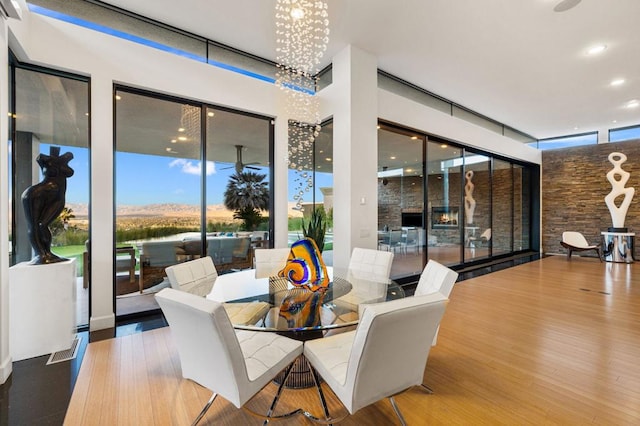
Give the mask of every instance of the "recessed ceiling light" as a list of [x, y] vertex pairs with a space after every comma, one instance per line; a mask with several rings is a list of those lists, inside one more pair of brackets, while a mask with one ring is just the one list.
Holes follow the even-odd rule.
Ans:
[[396, 156], [391, 156], [390, 158], [391, 160], [395, 160], [396, 158]]
[[411, 140], [416, 140], [419, 138], [417, 136], [413, 136], [412, 135]]
[[207, 113], [208, 117], [212, 117], [216, 114], [213, 112], [209, 112]]
[[595, 45], [591, 47], [587, 50], [587, 54], [590, 55], [596, 55], [602, 53], [607, 47], [607, 46], [603, 44], [598, 44], [600, 45]]
[[578, 126], [573, 126], [575, 127], [572, 129], [577, 130], [580, 128]]
[[121, 100], [122, 99], [120, 95], [116, 95], [115, 98], [117, 100]]
[[626, 105], [627, 108], [635, 108], [639, 106], [640, 104], [640, 102], [639, 101], [634, 99], [635, 100], [628, 101]]
[[176, 139], [172, 139], [170, 142], [173, 144], [177, 143], [177, 140]]
[[331, 162], [332, 160], [332, 158], [331, 157], [327, 157], [325, 160], [328, 162]]
[[167, 152], [171, 152], [171, 148], [169, 147], [167, 147], [166, 150]]
[[440, 147], [443, 148], [443, 149], [448, 147], [448, 145], [446, 144], [441, 144]]
[[178, 132], [185, 132], [185, 128], [181, 128], [183, 127], [179, 128], [178, 127]]
[[610, 85], [613, 86], [617, 86], [621, 85], [625, 83], [625, 79], [621, 78], [617, 79], [615, 79], [610, 82]]
[[187, 137], [182, 136], [178, 137], [178, 140], [181, 141], [185, 141], [188, 139], [186, 138]]
[[617, 120], [612, 120], [613, 125], [614, 124], [617, 123]]

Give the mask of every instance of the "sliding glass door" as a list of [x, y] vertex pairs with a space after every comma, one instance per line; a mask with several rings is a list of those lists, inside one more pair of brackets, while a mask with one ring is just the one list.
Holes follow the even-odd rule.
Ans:
[[123, 87], [115, 87], [115, 235], [116, 249], [114, 253], [116, 272], [115, 278], [116, 314], [120, 316], [158, 309], [152, 294], [169, 285], [165, 271], [166, 267], [203, 256], [211, 256], [219, 273], [252, 267], [254, 247], [269, 245], [271, 204], [271, 161], [273, 127], [271, 118], [248, 114]]
[[391, 275], [393, 279], [409, 280], [421, 272], [429, 258], [451, 267], [483, 263], [497, 257], [531, 249], [532, 183], [532, 166], [523, 165], [445, 140], [385, 123], [380, 123], [378, 135], [378, 249], [393, 251], [395, 255]]
[[412, 276], [420, 273], [423, 267], [426, 230], [424, 223], [425, 216], [424, 205], [424, 168], [423, 164], [424, 136], [412, 132], [400, 131], [382, 126], [378, 131], [378, 249], [392, 251], [394, 255], [391, 274], [396, 278]]

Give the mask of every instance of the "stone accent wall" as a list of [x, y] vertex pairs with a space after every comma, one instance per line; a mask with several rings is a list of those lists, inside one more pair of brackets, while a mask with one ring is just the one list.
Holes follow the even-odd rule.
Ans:
[[[512, 181], [511, 168], [494, 170], [493, 189], [490, 188], [489, 172], [485, 170], [476, 170], [473, 180], [474, 186], [473, 196], [476, 201], [473, 226], [477, 228], [475, 232], [476, 238], [488, 228], [492, 227], [493, 248], [495, 254], [511, 251], [511, 201], [514, 190], [519, 196], [515, 201], [515, 210], [516, 216], [513, 221], [515, 233], [515, 250], [522, 249], [522, 221], [521, 216], [523, 208], [528, 209], [528, 201], [526, 206], [521, 205], [522, 172], [521, 168], [514, 168], [513, 173], [515, 185]], [[379, 228], [382, 229], [387, 224], [391, 230], [401, 228], [401, 212], [421, 212], [423, 207], [421, 188], [423, 178], [415, 177], [389, 178], [385, 186], [380, 179], [378, 184], [379, 210]], [[432, 228], [431, 207], [445, 206], [444, 186], [442, 182], [443, 175], [430, 175], [428, 182], [429, 208], [427, 220], [428, 235], [435, 236], [439, 244], [459, 244], [461, 231], [465, 225], [464, 205], [461, 201], [462, 184], [460, 173], [448, 173], [449, 187], [448, 202], [450, 207], [457, 207], [459, 211], [458, 219], [461, 226], [453, 228]], [[493, 225], [489, 222], [491, 206], [493, 210]]]
[[[603, 198], [611, 191], [611, 185], [605, 176], [614, 167], [608, 160], [608, 155], [612, 152], [621, 152], [627, 156], [627, 160], [621, 167], [631, 175], [625, 187], [634, 187], [636, 191], [626, 217], [625, 226], [632, 232], [640, 233], [640, 139], [626, 142], [610, 143], [543, 151], [542, 158], [542, 181], [541, 185], [542, 203], [542, 250], [546, 253], [567, 253], [560, 244], [562, 232], [568, 230], [581, 232], [591, 244], [602, 243], [601, 232], [612, 226], [611, 216]], [[640, 240], [640, 234], [636, 240], [636, 245]], [[584, 255], [592, 255], [585, 251]]]

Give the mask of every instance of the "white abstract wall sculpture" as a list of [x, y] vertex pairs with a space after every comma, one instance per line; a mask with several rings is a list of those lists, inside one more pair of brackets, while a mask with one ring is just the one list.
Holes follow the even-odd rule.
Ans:
[[[624, 153], [614, 152], [608, 155], [608, 159], [614, 166], [606, 175], [608, 180], [612, 186], [612, 190], [605, 198], [605, 202], [610, 212], [614, 228], [624, 228], [624, 224], [627, 212], [635, 192], [634, 187], [624, 188], [631, 174], [623, 170], [621, 166], [628, 159]], [[616, 198], [622, 195], [625, 196], [619, 206], [616, 205]]]
[[473, 218], [476, 205], [476, 201], [473, 197], [474, 183], [473, 185], [472, 179], [474, 175], [474, 171], [467, 171], [465, 175], [466, 182], [465, 187], [465, 198], [464, 196], [465, 204], [465, 210], [466, 224], [473, 224]]

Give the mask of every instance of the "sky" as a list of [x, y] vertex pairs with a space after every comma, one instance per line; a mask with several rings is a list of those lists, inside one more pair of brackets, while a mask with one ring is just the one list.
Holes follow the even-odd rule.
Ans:
[[[159, 203], [200, 204], [200, 181], [201, 165], [199, 161], [177, 158], [118, 152], [116, 156], [115, 172], [116, 176], [116, 204], [121, 205], [142, 205]], [[89, 189], [89, 169], [88, 148], [61, 147], [61, 153], [70, 152], [75, 156], [69, 164], [74, 170], [74, 174], [67, 182], [66, 203], [88, 203]], [[209, 162], [207, 166], [207, 204], [222, 204], [224, 191], [230, 176], [235, 173], [234, 164]], [[316, 173], [316, 200], [321, 202], [322, 196], [319, 187], [332, 187], [332, 174]], [[294, 172], [289, 171], [289, 201], [293, 201], [295, 181]], [[260, 170], [251, 170], [267, 175], [265, 182], [269, 179], [269, 167], [260, 167]], [[41, 152], [48, 154], [50, 145], [41, 144]], [[313, 196], [309, 193], [304, 195], [304, 202], [311, 202]]]

